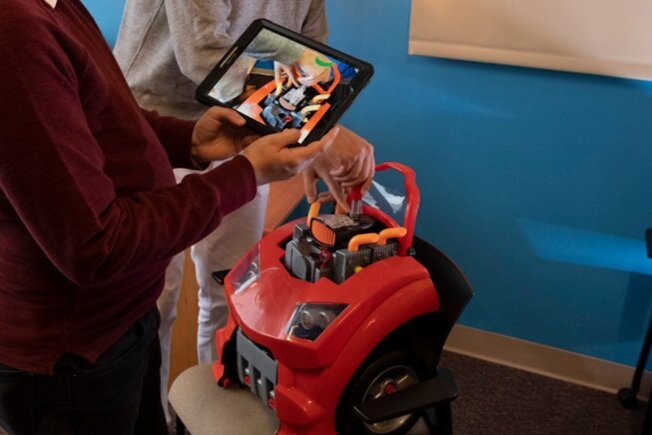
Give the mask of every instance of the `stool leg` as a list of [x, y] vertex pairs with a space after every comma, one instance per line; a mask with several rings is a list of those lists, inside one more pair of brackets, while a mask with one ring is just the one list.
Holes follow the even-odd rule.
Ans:
[[[652, 432], [652, 397], [651, 395], [651, 399], [648, 403], [642, 430], [641, 435], [650, 435]], [[652, 395], [652, 390], [651, 393]]]
[[643, 347], [641, 351], [633, 379], [631, 387], [635, 392], [639, 392], [642, 377], [647, 361], [652, 344], [652, 319], [651, 317], [650, 322]]
[[637, 394], [639, 391], [641, 382], [652, 345], [652, 315], [650, 321], [646, 335], [632, 380], [630, 388], [625, 387], [620, 389], [617, 396], [620, 403], [627, 408], [634, 408], [637, 403]]

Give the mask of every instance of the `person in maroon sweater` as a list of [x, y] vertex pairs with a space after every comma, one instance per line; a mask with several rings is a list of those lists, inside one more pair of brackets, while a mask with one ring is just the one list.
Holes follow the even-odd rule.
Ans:
[[[286, 148], [300, 137], [296, 130], [258, 138], [244, 127], [244, 120], [234, 111], [214, 107], [194, 124], [139, 109], [102, 35], [79, 0], [4, 0], [0, 17], [0, 257], [0, 426], [11, 433], [88, 434], [167, 433], [159, 398], [157, 316], [154, 306], [162, 286], [168, 258], [204, 237], [218, 225], [222, 217], [253, 198], [257, 185], [296, 174], [338, 134], [335, 128], [324, 139], [304, 147]], [[230, 161], [207, 173], [187, 177], [176, 186], [171, 167], [195, 167], [197, 162], [225, 158], [241, 152]]]

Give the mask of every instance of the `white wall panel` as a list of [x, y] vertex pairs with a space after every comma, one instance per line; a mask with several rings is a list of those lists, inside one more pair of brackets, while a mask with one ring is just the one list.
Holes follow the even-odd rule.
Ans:
[[652, 0], [412, 0], [409, 53], [412, 54], [581, 72], [641, 79], [652, 80]]

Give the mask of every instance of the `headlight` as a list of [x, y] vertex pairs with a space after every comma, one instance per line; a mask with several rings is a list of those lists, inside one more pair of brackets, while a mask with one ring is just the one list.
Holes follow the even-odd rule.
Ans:
[[259, 279], [260, 275], [260, 261], [258, 244], [256, 244], [254, 248], [252, 248], [243, 260], [232, 269], [229, 275], [230, 280], [235, 293], [238, 293], [246, 289]]
[[306, 304], [299, 304], [294, 311], [287, 333], [293, 336], [314, 341], [335, 319], [347, 306], [346, 304], [327, 304], [329, 303], [319, 304], [308, 303]]

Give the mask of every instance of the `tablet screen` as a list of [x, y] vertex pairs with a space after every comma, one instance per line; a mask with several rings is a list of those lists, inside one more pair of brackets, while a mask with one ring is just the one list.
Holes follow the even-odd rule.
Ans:
[[314, 129], [333, 124], [332, 117], [347, 105], [356, 92], [356, 78], [362, 70], [352, 64], [355, 60], [345, 60], [340, 56], [307, 46], [297, 40], [263, 26], [248, 42], [235, 60], [228, 62], [228, 67], [207, 90], [207, 96], [225, 106], [233, 108], [252, 120], [274, 131], [280, 131], [286, 128], [301, 129], [301, 144]]

